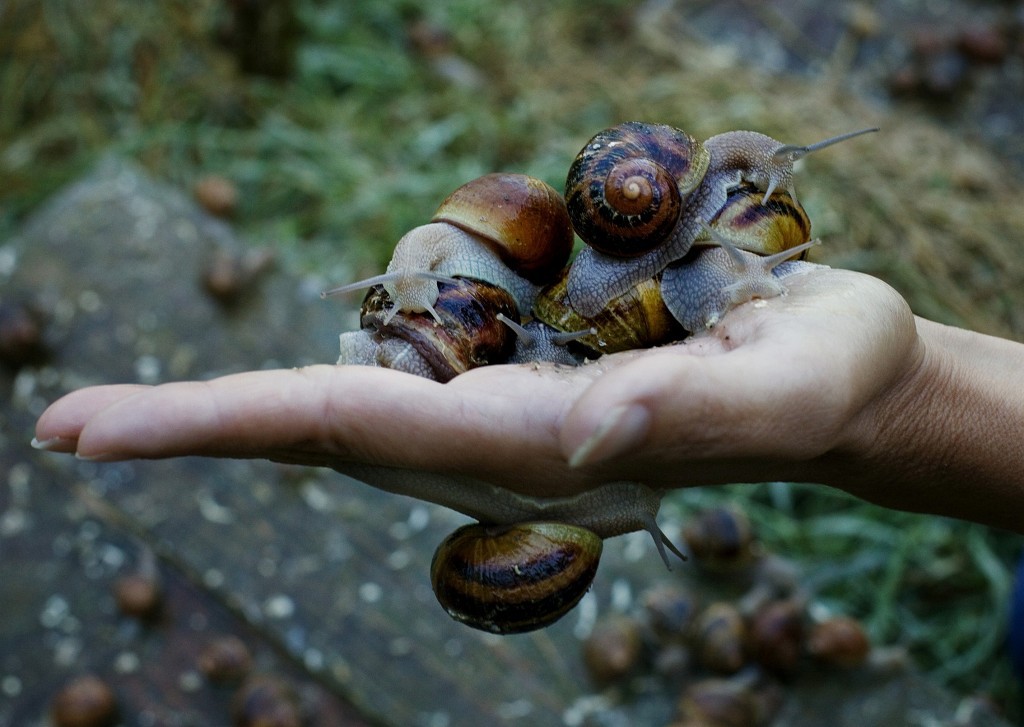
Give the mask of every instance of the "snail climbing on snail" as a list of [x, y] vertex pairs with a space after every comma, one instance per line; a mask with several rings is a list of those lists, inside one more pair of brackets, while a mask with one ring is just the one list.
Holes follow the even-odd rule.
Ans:
[[[501, 322], [499, 315], [516, 323], [530, 311], [538, 291], [564, 267], [572, 250], [573, 234], [562, 195], [543, 181], [521, 174], [495, 173], [482, 176], [457, 188], [441, 204], [430, 223], [410, 230], [397, 244], [386, 273], [324, 292], [324, 297], [372, 287], [362, 309], [361, 330], [342, 334], [340, 363], [379, 365], [446, 381], [472, 367], [507, 361], [515, 347], [515, 333]], [[478, 336], [487, 341], [477, 346]]]
[[[627, 122], [597, 133], [582, 149], [568, 171], [565, 196], [574, 228], [586, 246], [574, 259], [567, 278], [568, 298], [573, 308], [585, 318], [598, 314], [610, 301], [684, 257], [728, 199], [729, 192], [747, 183], [762, 193], [761, 205], [768, 205], [777, 191], [784, 191], [796, 205], [792, 178], [794, 162], [802, 156], [877, 129], [873, 128], [851, 132], [807, 146], [786, 145], [757, 132], [735, 131], [718, 134], [701, 143], [681, 130], [665, 125]], [[680, 297], [666, 292], [666, 300]], [[663, 288], [673, 284], [662, 279]]]

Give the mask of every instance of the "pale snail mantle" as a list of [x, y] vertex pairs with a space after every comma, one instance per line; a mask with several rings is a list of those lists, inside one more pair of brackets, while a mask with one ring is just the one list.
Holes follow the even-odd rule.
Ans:
[[[792, 164], [804, 155], [877, 129], [862, 129], [807, 146], [785, 145], [755, 131], [727, 131], [700, 142], [681, 130], [661, 124], [626, 122], [597, 133], [581, 150], [568, 171], [564, 196], [542, 181], [520, 174], [489, 174], [466, 183], [444, 200], [429, 223], [411, 230], [398, 242], [386, 273], [327, 292], [325, 296], [370, 287], [361, 309], [360, 330], [341, 334], [341, 364], [383, 366], [445, 382], [473, 367], [505, 363], [548, 362], [573, 365], [603, 354], [670, 343], [713, 326], [731, 309], [749, 300], [785, 294], [783, 277], [812, 264], [792, 259], [812, 245], [811, 223], [795, 195]], [[377, 488], [449, 507], [480, 521], [455, 532], [439, 545], [431, 567], [432, 585], [440, 603], [453, 619], [495, 633], [514, 633], [548, 626], [569, 611], [588, 589], [601, 555], [601, 539], [640, 530], [649, 532], [667, 566], [669, 550], [684, 558], [655, 523], [663, 492], [630, 481], [609, 483], [573, 497], [531, 498], [475, 479], [349, 464], [346, 473]], [[585, 246], [570, 263], [574, 233]]]

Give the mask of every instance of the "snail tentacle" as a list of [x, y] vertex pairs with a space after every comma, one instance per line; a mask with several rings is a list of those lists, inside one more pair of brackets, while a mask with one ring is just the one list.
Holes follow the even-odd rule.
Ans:
[[687, 330], [694, 332], [715, 326], [728, 311], [745, 302], [758, 298], [765, 299], [784, 294], [786, 290], [774, 270], [784, 262], [819, 244], [820, 240], [813, 240], [769, 256], [762, 256], [739, 249], [728, 239], [716, 235], [719, 246], [695, 251], [695, 256], [665, 270], [662, 280], [662, 293], [666, 306]]
[[567, 348], [568, 344], [597, 332], [592, 327], [586, 330], [564, 332], [556, 330], [538, 320], [534, 319], [525, 325], [516, 322], [499, 313], [498, 319], [512, 330], [516, 335], [516, 349], [508, 363], [533, 363], [544, 362], [574, 366], [583, 362], [583, 356]]

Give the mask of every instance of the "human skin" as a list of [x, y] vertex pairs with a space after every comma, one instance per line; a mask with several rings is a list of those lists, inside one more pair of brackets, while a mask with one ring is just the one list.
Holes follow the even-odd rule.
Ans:
[[36, 447], [100, 461], [192, 455], [253, 458], [331, 467], [343, 472], [354, 462], [469, 476], [532, 496], [565, 496], [617, 480], [638, 481], [659, 489], [738, 482], [797, 481], [833, 486], [886, 507], [945, 515], [1024, 532], [1024, 345], [915, 318], [903, 298], [876, 278], [848, 271], [819, 268], [787, 277], [788, 295], [741, 305], [712, 329], [677, 345], [611, 355], [575, 369], [542, 364], [477, 368], [444, 385], [386, 369], [325, 365], [238, 374], [204, 382], [91, 387], [73, 392], [50, 405], [37, 422]]

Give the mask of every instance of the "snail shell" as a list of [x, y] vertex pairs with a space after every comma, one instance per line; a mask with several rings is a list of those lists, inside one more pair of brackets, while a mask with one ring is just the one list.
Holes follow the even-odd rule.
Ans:
[[665, 125], [627, 122], [598, 133], [586, 145], [571, 165], [566, 182], [566, 197], [569, 214], [575, 231], [588, 246], [605, 254], [620, 257], [631, 257], [648, 251], [666, 241], [677, 226], [686, 198], [701, 183], [711, 158], [703, 145], [681, 130]]
[[754, 534], [749, 520], [743, 512], [732, 508], [721, 507], [705, 510], [684, 527], [683, 538], [698, 567], [714, 572], [734, 571], [748, 565], [753, 558]]
[[588, 529], [555, 522], [530, 522], [503, 526], [473, 524], [461, 527], [444, 540], [435, 552], [431, 565], [431, 582], [438, 601], [453, 619], [478, 629], [499, 634], [521, 633], [545, 627], [555, 622], [575, 606], [590, 587], [598, 566], [603, 546], [602, 539]]
[[846, 616], [834, 616], [813, 625], [807, 638], [806, 649], [812, 657], [822, 663], [841, 668], [855, 668], [865, 662], [871, 650], [870, 640], [862, 624], [854, 618]]
[[[529, 281], [539, 284], [547, 283], [567, 262], [573, 246], [573, 233], [563, 196], [542, 180], [520, 174], [495, 173], [482, 176], [457, 188], [441, 204], [431, 221], [454, 225], [491, 245], [507, 265]], [[470, 273], [457, 273], [470, 277]]]
[[640, 665], [644, 649], [643, 635], [640, 623], [635, 619], [623, 614], [613, 614], [598, 621], [583, 643], [583, 660], [592, 681], [601, 688], [623, 680], [632, 675]]
[[679, 702], [680, 724], [689, 727], [755, 727], [763, 721], [757, 697], [749, 678], [731, 678], [733, 679], [710, 678], [691, 683], [685, 688]]
[[515, 301], [509, 293], [496, 286], [475, 280], [459, 279], [453, 284], [441, 283], [433, 310], [441, 325], [430, 314], [407, 312], [388, 318], [392, 300], [382, 285], [371, 288], [361, 309], [361, 330], [341, 334], [341, 363], [379, 366], [399, 370], [444, 382], [472, 368], [507, 362], [516, 348], [516, 336], [510, 327], [503, 323], [499, 316], [518, 321]]
[[765, 668], [773, 672], [784, 675], [795, 672], [800, 663], [803, 650], [805, 610], [801, 599], [792, 598], [784, 600], [769, 602], [755, 613], [749, 625], [749, 647], [752, 658]]
[[701, 666], [710, 671], [720, 674], [733, 674], [740, 670], [746, 663], [745, 649], [747, 636], [746, 625], [742, 615], [737, 607], [730, 602], [720, 601], [711, 604], [699, 615], [694, 625], [693, 646], [696, 657]]
[[[710, 221], [709, 227], [730, 241], [739, 249], [763, 255], [770, 255], [791, 249], [809, 240], [811, 236], [811, 222], [803, 207], [785, 191], [778, 191], [765, 200], [762, 193], [754, 185], [746, 184], [729, 191], [725, 203]], [[695, 245], [714, 245], [715, 241], [706, 234], [695, 240]]]
[[561, 278], [542, 290], [535, 303], [533, 313], [536, 319], [559, 331], [585, 331], [592, 328], [594, 333], [580, 336], [577, 341], [596, 354], [612, 353], [637, 348], [645, 348], [681, 339], [686, 336], [686, 332], [673, 316], [663, 302], [659, 277], [645, 280], [609, 302], [605, 308], [594, 316], [584, 317], [573, 308], [569, 300], [567, 275], [563, 274]]

